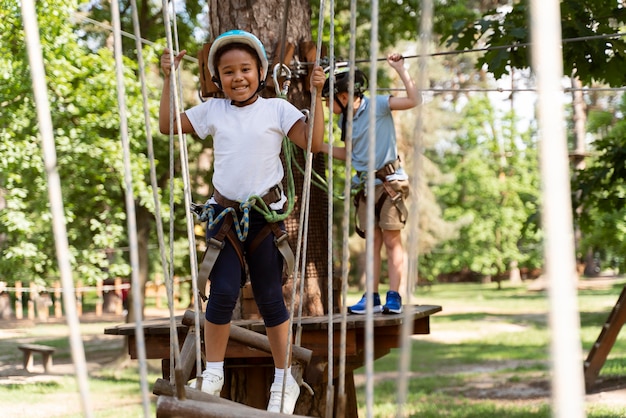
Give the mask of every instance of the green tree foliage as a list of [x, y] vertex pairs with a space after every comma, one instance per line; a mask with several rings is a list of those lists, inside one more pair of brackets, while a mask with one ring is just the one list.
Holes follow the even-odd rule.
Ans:
[[[124, 181], [114, 57], [110, 49], [100, 49], [94, 53], [81, 46], [69, 22], [76, 6], [73, 1], [36, 1], [56, 146], [70, 249], [69, 257], [78, 276], [85, 281], [105, 278], [109, 275], [128, 275], [129, 269], [126, 254], [120, 249], [127, 246], [126, 217], [124, 203]], [[0, 89], [2, 131], [0, 145], [0, 185], [6, 205], [0, 212], [0, 260], [0, 277], [9, 281], [53, 278], [56, 274], [56, 256], [48, 206], [47, 181], [42, 160], [36, 114], [19, 4], [17, 0], [2, 0], [0, 27], [0, 70], [4, 76]], [[147, 177], [149, 163], [145, 154], [145, 128], [136, 63], [125, 58], [125, 82], [134, 190], [137, 204], [153, 210], [154, 204]], [[167, 144], [154, 147], [167, 152]], [[146, 53], [149, 58], [156, 59], [148, 48]]]
[[590, 132], [598, 138], [592, 144], [593, 149], [592, 156], [587, 162], [587, 167], [574, 173], [572, 190], [577, 191], [574, 197], [575, 206], [585, 209], [575, 212], [584, 237], [580, 251], [585, 252], [586, 248], [601, 248], [601, 258], [606, 261], [617, 262], [622, 270], [625, 266], [624, 257], [626, 250], [626, 172], [626, 121], [624, 117], [626, 110], [626, 96], [622, 96], [620, 106], [612, 111], [604, 110], [591, 111], [588, 126]]
[[452, 175], [454, 179], [437, 185], [433, 187], [444, 212], [444, 219], [458, 226], [458, 236], [442, 242], [426, 255], [420, 269], [425, 272], [425, 276], [433, 278], [442, 273], [455, 272], [468, 272], [494, 277], [508, 270], [511, 263], [516, 262], [521, 266], [535, 267], [540, 259], [537, 217], [539, 192], [537, 150], [529, 132], [517, 133], [513, 115], [499, 116], [485, 95], [472, 98], [464, 108], [452, 142], [437, 151], [431, 151], [427, 155], [440, 166], [441, 170]]
[[[181, 40], [185, 40], [184, 48], [188, 49], [199, 40], [206, 38], [206, 16], [204, 12], [207, 6], [207, 0], [194, 0], [186, 2], [175, 2], [177, 18], [176, 33]], [[98, 48], [104, 46], [111, 35], [111, 31], [106, 27], [111, 19], [110, 1], [95, 0], [81, 5], [80, 10], [89, 16], [93, 21], [77, 19], [85, 31], [80, 33], [82, 39], [90, 45], [94, 45]], [[142, 38], [150, 40], [164, 39], [165, 35], [162, 8], [163, 2], [159, 0], [136, 0], [137, 12], [142, 34]], [[119, 0], [122, 30], [133, 34], [132, 12], [131, 0]], [[122, 40], [124, 55], [129, 56], [135, 56], [135, 41], [128, 36]], [[103, 22], [106, 26], [94, 24], [93, 22]]]
[[[626, 64], [626, 42], [623, 37], [598, 37], [604, 35], [613, 35], [620, 32], [626, 19], [626, 10], [620, 2], [608, 0], [566, 0], [561, 2], [561, 20], [563, 44], [563, 62], [565, 74], [571, 75], [576, 74], [584, 84], [590, 84], [594, 81], [606, 83], [612, 86], [623, 86], [626, 82], [626, 75], [623, 70]], [[477, 62], [478, 69], [484, 65], [498, 78], [508, 73], [509, 68], [530, 68], [530, 26], [529, 18], [530, 6], [528, 0], [523, 0], [514, 3], [513, 7], [507, 6], [495, 7], [474, 20], [470, 15], [457, 20], [442, 32], [444, 40], [450, 45], [454, 45], [458, 51], [483, 47], [489, 48]]]

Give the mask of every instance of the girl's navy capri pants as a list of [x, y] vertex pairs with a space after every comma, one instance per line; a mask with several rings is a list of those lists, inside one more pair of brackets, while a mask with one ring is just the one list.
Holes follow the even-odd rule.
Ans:
[[[281, 324], [290, 318], [284, 302], [282, 290], [283, 274], [283, 257], [274, 242], [274, 234], [270, 232], [251, 254], [248, 249], [255, 238], [267, 223], [262, 214], [253, 209], [250, 212], [249, 230], [246, 240], [242, 243], [255, 301], [266, 327], [273, 327]], [[240, 289], [245, 279], [245, 271], [235, 250], [229, 240], [225, 238], [223, 247], [209, 276], [210, 284], [210, 290], [205, 315], [206, 320], [212, 323], [220, 325], [229, 323], [240, 293]], [[207, 241], [219, 232], [223, 219], [212, 228], [207, 230], [206, 237]], [[225, 209], [218, 205], [212, 205], [217, 215]], [[241, 212], [237, 211], [237, 217], [240, 221], [242, 217]], [[284, 230], [284, 223], [280, 222], [279, 227]]]

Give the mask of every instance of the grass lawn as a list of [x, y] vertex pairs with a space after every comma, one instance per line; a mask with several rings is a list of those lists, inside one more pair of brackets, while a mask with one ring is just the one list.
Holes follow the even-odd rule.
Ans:
[[[442, 306], [442, 311], [431, 317], [431, 334], [412, 337], [406, 416], [423, 418], [436, 417], [494, 418], [548, 417], [552, 416], [549, 394], [549, 353], [548, 302], [545, 292], [530, 292], [525, 286], [511, 287], [505, 281], [501, 290], [496, 290], [496, 284], [440, 284], [418, 289], [416, 303]], [[67, 326], [63, 323], [33, 324], [16, 327], [4, 322], [0, 328], [0, 417], [82, 417], [80, 398], [71, 363]], [[143, 416], [137, 360], [110, 364], [125, 348], [119, 337], [102, 335], [109, 322], [94, 321], [81, 324], [89, 372], [89, 388], [94, 418], [119, 418]], [[620, 279], [611, 287], [579, 291], [582, 348], [585, 356], [596, 339], [626, 280]], [[375, 380], [372, 416], [378, 418], [395, 417], [397, 409], [397, 388], [399, 349], [374, 362]], [[21, 353], [16, 349], [20, 342], [41, 343], [56, 346], [54, 376], [30, 375], [21, 372]], [[601, 372], [599, 380], [606, 388], [610, 385], [626, 388], [626, 334], [622, 331]], [[595, 400], [587, 396], [587, 416], [594, 418], [626, 417], [626, 399], [616, 403]], [[365, 368], [355, 371], [360, 416], [366, 417]], [[150, 362], [148, 381], [149, 388], [160, 375], [160, 363]], [[151, 406], [150, 416], [156, 416], [155, 396], [150, 394]], [[353, 290], [349, 300], [357, 300], [362, 293]], [[117, 317], [113, 322], [118, 323], [124, 321]]]
[[[443, 306], [442, 311], [431, 317], [431, 335], [413, 337], [409, 387], [406, 411], [410, 417], [552, 417], [549, 394], [550, 378], [549, 352], [550, 332], [548, 325], [548, 301], [546, 292], [529, 292], [525, 286], [511, 287], [505, 283], [499, 291], [496, 284], [441, 284], [417, 290], [417, 303]], [[605, 289], [581, 290], [579, 296], [582, 346], [585, 357], [598, 336], [624, 285], [623, 280]], [[394, 417], [397, 409], [396, 387], [399, 351], [394, 349], [392, 353], [375, 362], [375, 376], [384, 375], [388, 378], [375, 381], [373, 417]], [[622, 331], [602, 370], [598, 381], [626, 388], [626, 335]], [[587, 417], [626, 417], [626, 399], [617, 405], [591, 401], [586, 401]], [[366, 416], [365, 387], [365, 382], [357, 390], [360, 416]], [[366, 373], [363, 368], [356, 373]]]

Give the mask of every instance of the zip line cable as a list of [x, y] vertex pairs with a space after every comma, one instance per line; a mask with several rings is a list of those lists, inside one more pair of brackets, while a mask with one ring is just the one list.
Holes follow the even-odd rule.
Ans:
[[[103, 22], [101, 22], [83, 15], [81, 13], [75, 12], [74, 15], [77, 19], [84, 21], [108, 30], [113, 32], [113, 27]], [[121, 35], [134, 40], [139, 40], [143, 44], [155, 47], [158, 46], [158, 43], [154, 42], [130, 33], [125, 31], [120, 31]], [[195, 63], [199, 63], [198, 62], [197, 58], [186, 55], [182, 58]]]
[[[462, 50], [444, 51], [434, 52], [426, 54], [426, 57], [430, 57], [456, 55], [471, 53], [486, 52], [507, 49], [524, 48], [533, 45], [530, 42], [519, 43], [479, 48], [475, 48]], [[580, 42], [591, 40], [596, 40], [626, 37], [626, 32], [618, 32], [610, 34], [602, 34], [568, 38], [562, 38], [562, 44]], [[77, 12], [73, 14], [77, 19], [88, 22], [108, 30], [112, 30], [111, 26], [107, 24], [85, 16]], [[141, 37], [142, 43], [153, 46], [158, 45], [154, 42]], [[364, 59], [356, 59], [351, 62], [358, 63], [364, 63], [371, 62], [371, 59], [366, 58]], [[186, 55], [183, 59], [198, 63], [197, 58]], [[421, 54], [406, 55], [404, 59], [420, 58]], [[122, 35], [131, 38], [135, 39], [135, 35], [122, 31]], [[313, 65], [314, 62], [300, 61], [299, 64], [304, 65]], [[375, 61], [380, 62], [386, 61], [386, 57], [378, 57]]]

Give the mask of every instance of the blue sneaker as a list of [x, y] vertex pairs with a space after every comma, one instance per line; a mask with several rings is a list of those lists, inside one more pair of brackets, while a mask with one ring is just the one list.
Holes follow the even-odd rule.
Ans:
[[[364, 294], [358, 303], [347, 308], [349, 313], [358, 314], [366, 314], [366, 305], [367, 301], [366, 294]], [[373, 304], [373, 313], [379, 313], [383, 311], [383, 307], [382, 307], [379, 293], [373, 293], [374, 297]]]
[[383, 313], [388, 314], [398, 314], [402, 313], [402, 301], [401, 297], [399, 293], [394, 291], [388, 291], [386, 295], [386, 303], [383, 308]]

